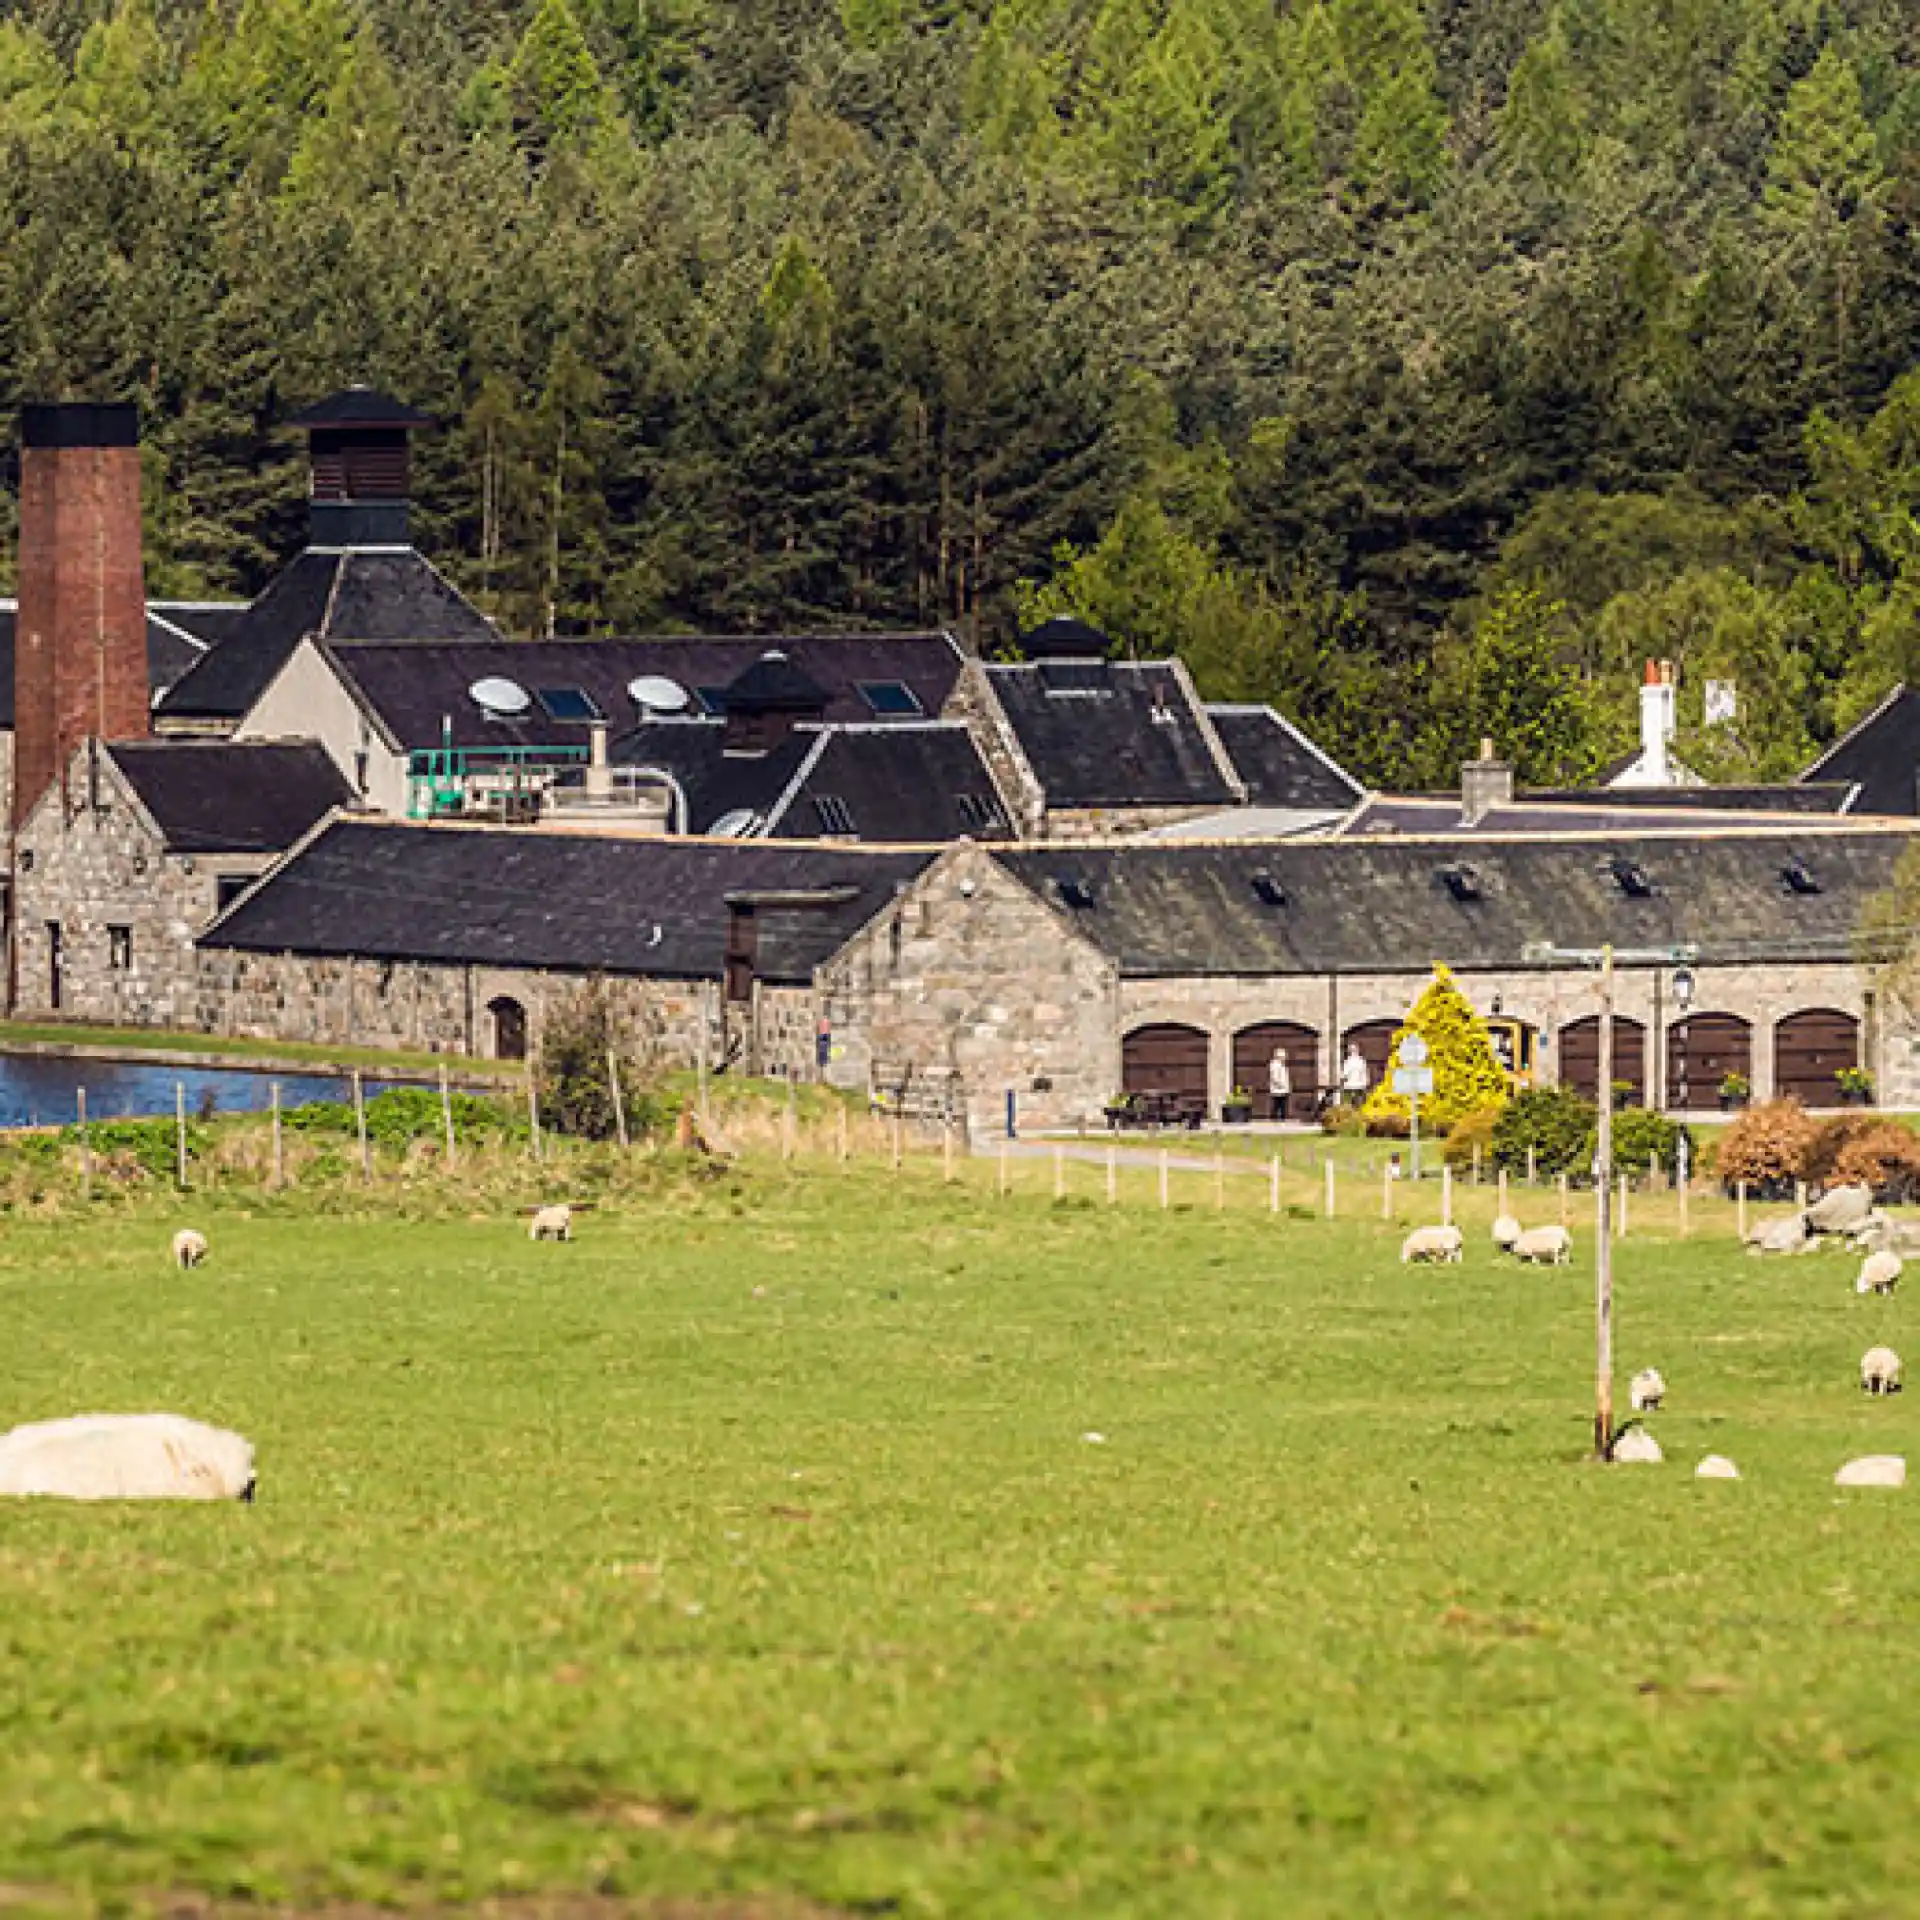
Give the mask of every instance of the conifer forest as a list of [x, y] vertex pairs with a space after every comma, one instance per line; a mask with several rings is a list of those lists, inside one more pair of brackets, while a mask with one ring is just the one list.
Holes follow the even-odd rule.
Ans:
[[[135, 398], [143, 412], [152, 593], [252, 594], [301, 542], [306, 470], [290, 417], [336, 386], [365, 380], [435, 416], [415, 455], [419, 543], [514, 634], [946, 626], [996, 652], [1044, 614], [1076, 612], [1142, 655], [1177, 650], [1211, 698], [1271, 700], [1373, 782], [1444, 785], [1485, 735], [1534, 783], [1584, 779], [1630, 742], [1643, 660], [1680, 665], [1682, 759], [1710, 778], [1786, 777], [1920, 664], [1920, 16], [1911, 0], [46, 0], [0, 5], [0, 435], [24, 398]], [[0, 585], [12, 561], [12, 485], [0, 489]]]

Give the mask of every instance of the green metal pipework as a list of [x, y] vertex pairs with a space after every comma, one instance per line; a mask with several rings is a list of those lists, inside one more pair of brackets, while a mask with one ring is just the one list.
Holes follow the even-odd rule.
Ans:
[[501, 746], [497, 747], [420, 749], [410, 752], [408, 766], [408, 818], [421, 819], [445, 817], [465, 811], [469, 789], [476, 778], [520, 773], [553, 772], [587, 762], [587, 748]]

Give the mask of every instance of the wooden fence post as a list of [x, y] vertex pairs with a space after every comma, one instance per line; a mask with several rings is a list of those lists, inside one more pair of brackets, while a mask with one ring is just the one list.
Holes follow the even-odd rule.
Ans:
[[184, 1192], [188, 1186], [188, 1148], [184, 1088], [184, 1083], [176, 1080], [176, 1136], [177, 1158], [177, 1185], [179, 1190]]
[[1736, 1223], [1737, 1237], [1744, 1246], [1747, 1238], [1747, 1183], [1743, 1180], [1736, 1184]]
[[1497, 1170], [1497, 1211], [1503, 1217], [1509, 1213], [1509, 1181], [1507, 1169], [1503, 1166]]
[[998, 1194], [1004, 1198], [1009, 1191], [1010, 1157], [1009, 1143], [1004, 1138], [999, 1142], [998, 1161]]
[[1558, 1185], [1560, 1224], [1566, 1228], [1570, 1223], [1569, 1177], [1564, 1172], [1558, 1176]]
[[1526, 1182], [1530, 1187], [1537, 1184], [1537, 1150], [1530, 1145], [1527, 1152], [1527, 1159]]
[[1479, 1143], [1475, 1142], [1472, 1147], [1471, 1183], [1476, 1187], [1482, 1185], [1482, 1150]]
[[1624, 1240], [1629, 1236], [1629, 1205], [1630, 1183], [1628, 1176], [1623, 1173], [1619, 1181], [1619, 1196], [1617, 1212], [1617, 1238]]
[[77, 1090], [77, 1106], [83, 1191], [83, 1197], [91, 1198], [92, 1166], [86, 1090], [82, 1085]]
[[842, 1103], [837, 1105], [836, 1148], [838, 1162], [844, 1167], [849, 1159], [849, 1127], [846, 1106]]
[[372, 1178], [372, 1168], [365, 1112], [363, 1080], [361, 1072], [356, 1068], [353, 1073], [353, 1090], [356, 1127], [363, 1182], [370, 1183]]
[[1441, 1197], [1442, 1225], [1449, 1226], [1453, 1225], [1453, 1180], [1451, 1166], [1443, 1162], [1442, 1170]]
[[1678, 1224], [1679, 1234], [1682, 1239], [1687, 1238], [1689, 1233], [1689, 1207], [1691, 1180], [1690, 1175], [1676, 1180], [1676, 1189], [1678, 1200]]
[[943, 1126], [942, 1139], [942, 1174], [944, 1184], [951, 1184], [955, 1178], [954, 1161], [953, 1125], [950, 1115]]
[[270, 1084], [272, 1140], [272, 1185], [277, 1190], [283, 1183], [284, 1171], [281, 1093], [281, 1084], [276, 1080]]
[[446, 1065], [442, 1063], [439, 1068], [439, 1087], [442, 1112], [447, 1167], [452, 1168], [456, 1164], [457, 1150], [449, 1077]]
[[617, 1053], [610, 1048], [608, 1054], [609, 1089], [614, 1112], [618, 1144], [624, 1150], [631, 1146]]
[[795, 1155], [796, 1141], [796, 1091], [794, 1081], [789, 1077], [786, 1083], [785, 1098], [781, 1122], [781, 1141], [783, 1162], [791, 1162]]
[[528, 1108], [530, 1129], [530, 1154], [537, 1163], [544, 1159], [542, 1131], [539, 1112], [538, 1079], [533, 1062], [529, 1059], [527, 1075]]

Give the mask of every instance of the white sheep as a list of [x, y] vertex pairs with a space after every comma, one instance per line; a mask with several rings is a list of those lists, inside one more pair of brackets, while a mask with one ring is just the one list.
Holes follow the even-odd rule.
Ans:
[[92, 1414], [23, 1425], [0, 1436], [0, 1495], [96, 1500], [129, 1499], [252, 1500], [256, 1482], [253, 1446], [240, 1435], [173, 1414], [104, 1415]]
[[194, 1229], [182, 1229], [173, 1236], [171, 1246], [174, 1263], [181, 1269], [196, 1267], [204, 1261], [208, 1252], [208, 1242], [204, 1235]]
[[1509, 1253], [1524, 1231], [1519, 1221], [1511, 1214], [1502, 1214], [1496, 1217], [1492, 1225], [1492, 1239], [1497, 1249]]
[[1897, 1352], [1885, 1346], [1875, 1346], [1863, 1355], [1860, 1365], [1861, 1385], [1866, 1392], [1877, 1396], [1901, 1391], [1902, 1364]]
[[1403, 1264], [1417, 1262], [1459, 1263], [1463, 1257], [1464, 1235], [1456, 1225], [1421, 1227], [1408, 1234], [1402, 1245], [1401, 1258]]
[[532, 1215], [528, 1235], [532, 1241], [570, 1241], [572, 1234], [572, 1208], [566, 1204], [541, 1206]]
[[1903, 1261], [1899, 1255], [1889, 1250], [1871, 1252], [1864, 1260], [1856, 1281], [1856, 1293], [1863, 1295], [1870, 1293], [1892, 1294], [1903, 1270]]
[[1524, 1262], [1560, 1265], [1567, 1264], [1571, 1261], [1572, 1241], [1569, 1229], [1558, 1225], [1531, 1228], [1521, 1234], [1510, 1249], [1514, 1257]]
[[1759, 1223], [1748, 1233], [1748, 1253], [1757, 1254], [1781, 1253], [1786, 1254], [1804, 1252], [1811, 1242], [1804, 1212], [1790, 1215]]
[[1715, 1480], [1738, 1480], [1740, 1475], [1735, 1463], [1727, 1457], [1715, 1454], [1706, 1456], [1700, 1461], [1695, 1471], [1695, 1478]]
[[1665, 1457], [1657, 1441], [1643, 1427], [1631, 1426], [1616, 1437], [1608, 1455], [1613, 1462], [1621, 1464], [1661, 1464]]
[[1834, 1187], [1804, 1211], [1805, 1223], [1810, 1232], [1818, 1234], [1848, 1233], [1856, 1230], [1873, 1213], [1873, 1196], [1870, 1188], [1862, 1183]]
[[1846, 1463], [1836, 1472], [1834, 1484], [1843, 1487], [1905, 1487], [1906, 1469], [1904, 1456], [1877, 1455], [1861, 1457]]
[[1647, 1368], [1635, 1374], [1630, 1384], [1629, 1396], [1631, 1409], [1637, 1413], [1659, 1411], [1666, 1391], [1664, 1379], [1657, 1369]]

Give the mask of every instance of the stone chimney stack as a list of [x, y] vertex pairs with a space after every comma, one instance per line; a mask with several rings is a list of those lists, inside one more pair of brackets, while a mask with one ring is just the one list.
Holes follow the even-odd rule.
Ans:
[[1495, 757], [1491, 739], [1483, 738], [1479, 758], [1464, 765], [1462, 769], [1461, 804], [1462, 826], [1475, 827], [1493, 810], [1511, 804], [1514, 796], [1513, 767]]
[[150, 715], [137, 414], [132, 405], [38, 404], [22, 410], [18, 593], [15, 659], [15, 751], [12, 816], [16, 827], [59, 778], [74, 748], [86, 738], [125, 739], [147, 735]]

